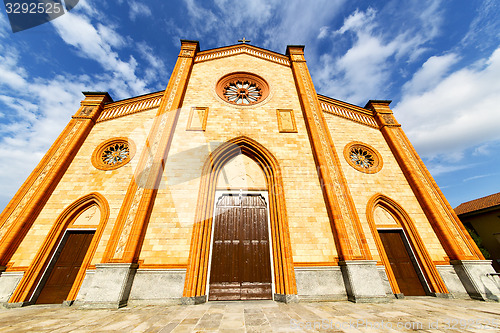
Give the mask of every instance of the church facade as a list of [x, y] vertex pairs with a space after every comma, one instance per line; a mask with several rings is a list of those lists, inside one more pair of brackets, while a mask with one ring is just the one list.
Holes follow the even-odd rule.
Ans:
[[406, 296], [463, 297], [497, 301], [500, 294], [490, 262], [482, 256], [408, 140], [389, 107], [390, 100], [371, 100], [363, 108], [317, 94], [307, 67], [302, 46], [289, 46], [284, 55], [244, 43], [200, 52], [198, 42], [182, 40], [180, 53], [166, 90], [114, 102], [106, 92], [86, 92], [79, 109], [0, 216], [0, 302], [9, 307], [49, 303], [73, 304], [83, 307], [119, 307], [127, 304], [196, 303], [217, 300], [271, 299], [282, 302], [333, 300], [349, 300], [357, 302], [383, 302]]

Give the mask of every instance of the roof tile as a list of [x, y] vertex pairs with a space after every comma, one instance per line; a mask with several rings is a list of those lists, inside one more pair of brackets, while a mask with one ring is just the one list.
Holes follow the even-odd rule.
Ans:
[[494, 194], [466, 202], [461, 204], [454, 209], [456, 214], [460, 215], [480, 210], [500, 205], [500, 192], [495, 194]]

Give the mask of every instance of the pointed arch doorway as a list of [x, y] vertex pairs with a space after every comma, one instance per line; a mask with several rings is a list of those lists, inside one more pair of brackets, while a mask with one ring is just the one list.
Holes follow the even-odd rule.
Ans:
[[268, 206], [267, 193], [251, 192], [241, 190], [237, 192], [218, 192], [216, 196], [214, 224], [212, 237], [211, 260], [209, 279], [209, 300], [253, 300], [272, 299], [272, 271], [270, 251], [270, 230], [268, 222]]
[[28, 269], [19, 283], [8, 303], [17, 303], [21, 305], [59, 303], [63, 301], [71, 303], [75, 300], [105, 227], [109, 216], [109, 206], [106, 199], [99, 193], [94, 192], [80, 198], [68, 206], [57, 218]]
[[412, 296], [447, 294], [448, 290], [439, 274], [413, 221], [403, 208], [394, 200], [378, 192], [368, 201], [366, 213], [367, 219], [390, 284], [394, 294]]
[[[279, 163], [272, 153], [253, 139], [243, 136], [228, 140], [210, 154], [203, 167], [190, 251], [183, 296], [183, 304], [195, 304], [207, 301], [210, 294], [210, 288], [217, 289], [216, 283], [210, 286], [211, 276], [214, 261], [218, 260], [213, 244], [216, 239], [212, 236], [216, 232], [217, 206], [218, 202], [222, 210], [231, 206], [243, 212], [252, 212], [259, 217], [264, 215], [264, 202], [267, 212], [268, 238], [247, 239], [247, 244], [259, 244], [254, 247], [264, 248], [265, 242], [269, 244], [269, 261], [265, 261], [264, 272], [270, 272], [271, 281], [269, 286], [269, 274], [262, 274], [267, 278], [259, 278], [259, 281], [246, 281], [238, 275], [239, 295], [240, 299], [247, 299], [252, 294], [258, 294], [255, 289], [261, 289], [263, 297], [285, 302], [295, 301], [297, 291], [296, 287], [282, 179]], [[232, 173], [225, 167], [238, 157], [244, 158], [241, 165], [247, 162], [252, 166], [244, 176]], [[240, 190], [245, 199], [237, 202], [234, 196], [227, 195], [220, 203], [219, 192], [237, 192], [239, 197]], [[257, 288], [245, 287], [245, 282], [256, 282], [262, 285]], [[239, 243], [241, 239], [245, 240], [245, 235], [231, 240], [223, 239], [229, 243]], [[243, 226], [255, 223], [259, 225], [258, 219], [248, 219], [252, 223], [242, 223]], [[226, 290], [226, 294], [233, 294], [232, 299], [236, 299], [237, 291], [231, 292]], [[259, 252], [258, 256], [266, 256], [265, 252]], [[252, 208], [244, 202], [252, 202]], [[237, 281], [213, 281], [226, 283]], [[234, 259], [239, 263], [241, 259]], [[261, 225], [265, 224], [263, 219]]]

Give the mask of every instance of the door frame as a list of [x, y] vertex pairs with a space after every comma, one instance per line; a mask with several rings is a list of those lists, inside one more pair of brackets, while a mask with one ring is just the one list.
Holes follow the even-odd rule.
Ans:
[[[426, 294], [428, 296], [432, 294], [429, 284], [422, 269], [421, 265], [407, 236], [404, 229], [400, 227], [389, 228], [387, 227], [376, 228], [379, 239], [379, 232], [389, 231], [398, 232], [400, 235], [403, 243], [408, 254], [419, 279]], [[400, 289], [394, 274], [384, 247], [382, 243], [380, 255], [388, 276], [391, 287], [394, 293], [397, 294], [401, 293]], [[397, 286], [397, 290], [395, 290], [393, 283], [395, 282]]]
[[207, 301], [210, 290], [210, 281], [211, 273], [214, 236], [216, 216], [216, 212], [217, 204], [220, 199], [223, 195], [230, 194], [245, 194], [262, 195], [266, 202], [266, 214], [268, 229], [268, 241], [270, 261], [271, 269], [270, 271], [271, 275], [272, 299], [274, 299], [275, 292], [274, 269], [272, 242], [272, 238], [270, 221], [269, 208], [269, 202], [268, 191], [260, 191], [244, 190], [216, 190], [215, 193], [213, 207], [213, 217], [214, 225], [211, 229], [211, 232], [209, 246], [209, 255], [207, 275], [206, 289]]
[[[94, 238], [97, 232], [97, 228], [67, 228], [64, 232], [63, 236], [56, 246], [54, 251], [51, 255], [47, 265], [42, 274], [29, 300], [29, 304], [36, 304], [37, 299], [40, 294], [54, 267], [60, 255], [70, 233], [76, 233], [80, 232], [93, 233], [92, 239]], [[80, 274], [82, 269], [86, 269], [86, 268], [83, 262], [80, 268], [78, 274]], [[90, 248], [91, 242], [87, 251], [88, 252]], [[75, 284], [76, 278], [73, 284]]]

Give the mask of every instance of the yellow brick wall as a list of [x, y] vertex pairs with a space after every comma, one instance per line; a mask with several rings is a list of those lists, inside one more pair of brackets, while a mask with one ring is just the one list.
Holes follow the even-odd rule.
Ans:
[[[152, 109], [143, 112], [99, 123], [95, 125], [63, 177], [11, 260], [14, 262], [14, 267], [29, 266], [51, 228], [62, 211], [79, 198], [93, 192], [98, 192], [106, 198], [110, 207], [110, 216], [103, 234], [91, 264], [95, 264], [100, 262], [112, 229], [122, 203], [138, 159], [142, 145], [158, 109]], [[137, 152], [134, 158], [126, 165], [117, 169], [109, 171], [98, 170], [91, 164], [91, 157], [94, 150], [100, 143], [114, 137], [130, 137], [137, 144]]]
[[[337, 254], [329, 221], [292, 73], [290, 68], [245, 54], [228, 57], [195, 64], [191, 76], [175, 131], [165, 171], [148, 226], [140, 257], [147, 265], [183, 265], [187, 264], [200, 183], [201, 170], [209, 154], [222, 143], [239, 136], [246, 136], [262, 144], [276, 157], [281, 168], [294, 262], [333, 262]], [[29, 265], [60, 213], [75, 200], [92, 192], [99, 192], [107, 199], [110, 207], [110, 217], [91, 264], [100, 262], [148, 133], [157, 110], [154, 109], [96, 124], [12, 259], [15, 267]], [[412, 218], [433, 260], [442, 261], [445, 253], [379, 130], [325, 113], [334, 143], [372, 254], [376, 260], [380, 260], [372, 234], [366, 219], [366, 204], [374, 194], [381, 193], [398, 202]], [[239, 71], [252, 72], [262, 77], [270, 84], [270, 96], [262, 103], [249, 107], [236, 107], [223, 102], [215, 93], [215, 86], [219, 78], [229, 73]], [[131, 137], [137, 146], [135, 158], [125, 166], [111, 171], [96, 170], [91, 163], [92, 152], [102, 142], [113, 137]], [[344, 146], [353, 141], [362, 141], [377, 149], [382, 156], [384, 165], [381, 171], [375, 174], [361, 173], [350, 166], [343, 157]], [[191, 107], [209, 107], [206, 131], [186, 131], [187, 124]], [[276, 109], [293, 109], [298, 133], [279, 133]]]
[[[262, 144], [276, 157], [280, 165], [283, 179], [294, 262], [326, 262], [334, 260], [336, 251], [308, 137], [295, 87], [293, 76], [290, 68], [244, 54], [233, 56], [195, 64], [189, 82], [167, 162], [161, 189], [158, 194], [149, 224], [140, 258], [147, 264], [187, 264], [192, 230], [199, 191], [201, 170], [210, 150], [214, 150], [220, 143], [239, 136], [247, 136]], [[223, 102], [215, 93], [215, 86], [218, 80], [227, 73], [242, 71], [258, 74], [270, 84], [270, 97], [264, 102], [252, 107], [236, 107]], [[209, 107], [206, 132], [186, 131], [190, 108], [195, 107]], [[277, 119], [276, 109], [294, 109], [298, 133], [279, 133]]]
[[[381, 193], [397, 202], [409, 215], [415, 224], [419, 234], [423, 241], [432, 259], [441, 262], [446, 254], [426, 217], [383, 136], [379, 130], [330, 114], [324, 113], [337, 152], [363, 228], [371, 252], [375, 260], [380, 260], [373, 236], [368, 224], [366, 214], [367, 204], [371, 197], [377, 193]], [[378, 173], [368, 174], [358, 171], [349, 165], [343, 155], [344, 146], [354, 141], [360, 141], [373, 147], [379, 152], [383, 160], [383, 167]]]

